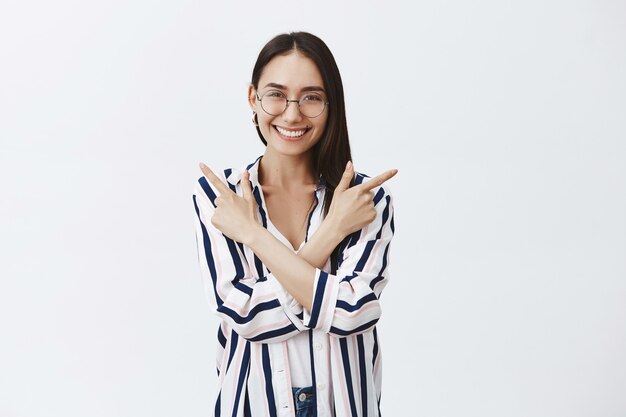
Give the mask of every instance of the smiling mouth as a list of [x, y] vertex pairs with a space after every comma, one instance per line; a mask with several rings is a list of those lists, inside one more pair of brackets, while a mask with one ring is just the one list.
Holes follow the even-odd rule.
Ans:
[[293, 138], [297, 138], [302, 136], [307, 132], [311, 129], [310, 128], [306, 128], [294, 130], [288, 130], [278, 126], [274, 125], [272, 126], [282, 135], [286, 137]]

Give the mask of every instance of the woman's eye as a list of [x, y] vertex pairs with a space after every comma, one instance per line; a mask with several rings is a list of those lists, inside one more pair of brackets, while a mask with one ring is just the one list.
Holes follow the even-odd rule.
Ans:
[[323, 101], [321, 97], [317, 95], [307, 95], [302, 98], [306, 101]]
[[266, 93], [266, 96], [271, 97], [284, 97], [284, 95], [283, 94], [279, 92], [273, 91], [274, 92], [270, 92]]

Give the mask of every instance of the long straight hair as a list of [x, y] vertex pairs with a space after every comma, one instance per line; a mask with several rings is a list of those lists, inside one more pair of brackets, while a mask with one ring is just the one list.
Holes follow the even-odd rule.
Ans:
[[[262, 49], [259, 54], [253, 70], [251, 83], [258, 92], [258, 85], [263, 69], [274, 57], [291, 53], [296, 51], [311, 59], [315, 63], [321, 74], [329, 104], [327, 105], [328, 117], [322, 136], [311, 151], [312, 162], [316, 170], [315, 176], [322, 176], [325, 184], [324, 218], [328, 213], [335, 190], [344, 172], [346, 164], [351, 158], [351, 154], [346, 119], [343, 86], [339, 70], [335, 60], [329, 48], [320, 38], [308, 32], [299, 31], [276, 35]], [[335, 273], [340, 244], [333, 251], [331, 255], [331, 273]], [[267, 146], [267, 142], [257, 125], [256, 130], [263, 144]], [[350, 186], [354, 186], [354, 178], [350, 181]]]

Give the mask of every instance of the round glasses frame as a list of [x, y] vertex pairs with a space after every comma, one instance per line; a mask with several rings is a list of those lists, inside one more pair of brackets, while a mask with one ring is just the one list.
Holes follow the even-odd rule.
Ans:
[[327, 106], [331, 102], [327, 101], [323, 101], [324, 105], [320, 113], [314, 116], [310, 116], [306, 115], [301, 111], [300, 102], [305, 96], [304, 96], [297, 100], [290, 100], [285, 97], [285, 108], [280, 112], [276, 114], [268, 112], [263, 106], [263, 101], [262, 101], [266, 94], [271, 93], [271, 91], [264, 93], [260, 98], [257, 91], [256, 95], [257, 99], [261, 103], [261, 107], [265, 113], [273, 116], [277, 116], [281, 114], [286, 111], [288, 107], [290, 102], [296, 102], [298, 106], [298, 111], [304, 116], [308, 118], [314, 118], [318, 117], [323, 113]]

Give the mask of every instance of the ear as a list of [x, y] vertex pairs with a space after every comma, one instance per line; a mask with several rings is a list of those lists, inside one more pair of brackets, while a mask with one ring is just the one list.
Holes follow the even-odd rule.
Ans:
[[249, 84], [248, 89], [248, 101], [250, 108], [254, 111], [256, 111], [257, 102], [256, 95], [256, 90], [252, 84]]

